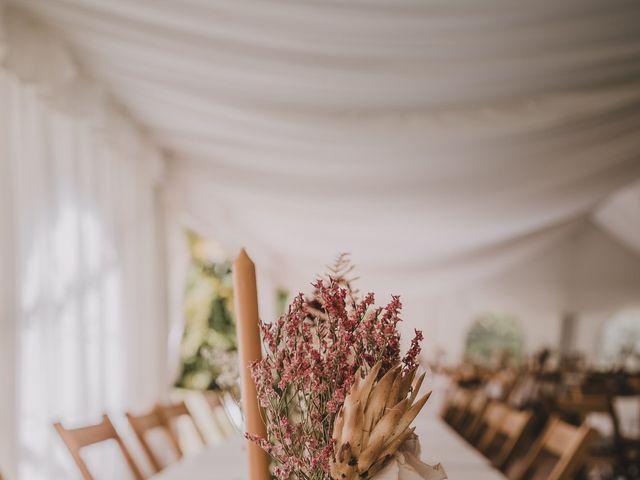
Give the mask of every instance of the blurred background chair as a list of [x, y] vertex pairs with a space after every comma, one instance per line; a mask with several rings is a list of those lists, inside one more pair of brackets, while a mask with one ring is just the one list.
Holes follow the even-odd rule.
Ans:
[[461, 435], [469, 441], [472, 441], [482, 421], [482, 418], [489, 401], [488, 397], [480, 390], [476, 395], [474, 395], [469, 403], [463, 418], [460, 423]]
[[143, 476], [124, 443], [117, 432], [107, 415], [104, 415], [101, 423], [93, 425], [70, 429], [66, 429], [60, 422], [53, 424], [56, 430], [66, 446], [82, 476], [83, 480], [94, 480], [95, 478], [90, 471], [81, 454], [81, 450], [86, 447], [99, 443], [111, 441], [115, 441], [119, 448], [135, 480], [143, 480]]
[[615, 396], [612, 400], [612, 410], [616, 448], [617, 453], [623, 469], [623, 474], [627, 475], [631, 478], [640, 478], [640, 395], [629, 395], [625, 396]]
[[595, 432], [588, 426], [574, 427], [556, 418], [551, 418], [543, 434], [537, 441], [513, 476], [511, 480], [567, 480], [572, 479], [585, 460], [587, 449], [594, 436]]
[[170, 460], [166, 459], [167, 455], [162, 452], [157, 451], [158, 447], [154, 445], [148, 436], [153, 432], [157, 432], [164, 438], [172, 450], [176, 460], [181, 458], [182, 454], [177, 437], [167, 423], [165, 418], [162, 413], [161, 407], [155, 406], [151, 411], [144, 414], [136, 415], [129, 413], [126, 414], [127, 420], [146, 454], [154, 472], [158, 472], [164, 468]]
[[507, 464], [511, 459], [524, 436], [525, 432], [531, 421], [533, 413], [529, 411], [518, 411], [511, 408], [508, 408], [501, 421], [497, 423], [497, 428], [493, 429], [490, 438], [486, 442], [485, 451], [492, 464], [503, 471]]
[[[158, 406], [160, 413], [166, 426], [170, 430], [177, 441], [176, 446], [177, 446], [180, 458], [185, 454], [185, 444], [190, 448], [196, 449], [203, 446], [207, 443], [201, 429], [191, 413], [185, 401], [178, 401], [180, 402], [169, 404], [160, 403]], [[183, 436], [182, 432], [189, 432]], [[194, 443], [200, 444], [194, 447]], [[195, 442], [192, 440], [196, 438]]]
[[483, 415], [481, 420], [478, 425], [476, 435], [477, 441], [476, 446], [481, 452], [486, 453], [490, 447], [493, 440], [497, 433], [501, 423], [508, 412], [508, 407], [504, 404], [500, 402], [491, 402], [488, 406]]

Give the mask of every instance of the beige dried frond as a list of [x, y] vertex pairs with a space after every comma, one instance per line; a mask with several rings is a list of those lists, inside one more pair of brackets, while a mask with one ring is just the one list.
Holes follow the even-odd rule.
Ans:
[[348, 290], [350, 301], [355, 302], [359, 296], [359, 291], [354, 286], [354, 284], [359, 278], [352, 275], [355, 265], [351, 263], [350, 253], [343, 252], [337, 255], [333, 265], [327, 265], [328, 273], [329, 271], [328, 277], [336, 282]]
[[335, 442], [335, 452], [331, 467], [331, 477], [335, 480], [359, 480], [370, 479], [383, 468], [387, 460], [392, 457], [404, 442], [413, 435], [414, 429], [409, 427], [430, 396], [429, 392], [416, 401], [417, 393], [424, 379], [423, 373], [414, 384], [416, 369], [403, 372], [400, 365], [389, 370], [380, 380], [376, 380], [382, 365], [378, 362], [363, 379], [359, 369], [356, 374], [354, 383], [334, 423], [333, 438]]

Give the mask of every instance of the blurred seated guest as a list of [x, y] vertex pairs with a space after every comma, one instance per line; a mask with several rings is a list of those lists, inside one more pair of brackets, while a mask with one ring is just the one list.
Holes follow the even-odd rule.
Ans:
[[531, 354], [529, 365], [530, 370], [535, 371], [540, 371], [548, 369], [548, 362], [550, 361], [552, 353], [549, 348], [545, 347], [540, 350], [532, 355]]
[[545, 348], [530, 356], [528, 369], [520, 374], [508, 398], [508, 403], [518, 408], [526, 408], [548, 403], [556, 396], [562, 385], [562, 373], [557, 369], [558, 361], [557, 356], [549, 348]]

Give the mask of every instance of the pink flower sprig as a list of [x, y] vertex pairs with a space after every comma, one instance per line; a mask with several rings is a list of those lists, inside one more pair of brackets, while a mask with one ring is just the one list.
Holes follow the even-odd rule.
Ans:
[[409, 350], [404, 357], [400, 358], [400, 335], [397, 327], [402, 307], [399, 296], [394, 296], [386, 307], [375, 307], [373, 294], [369, 293], [360, 301], [355, 301], [339, 280], [316, 280], [314, 297], [308, 300], [301, 293], [296, 296], [285, 314], [273, 323], [260, 323], [265, 354], [262, 360], [251, 365], [251, 371], [257, 387], [259, 401], [264, 410], [267, 429], [267, 438], [248, 437], [271, 455], [275, 463], [273, 473], [279, 480], [329, 480], [329, 464], [333, 454], [332, 434], [334, 418], [353, 382], [356, 371], [360, 366], [365, 373], [378, 362], [382, 362], [380, 377], [400, 361], [408, 370], [417, 364], [422, 334], [418, 329]]

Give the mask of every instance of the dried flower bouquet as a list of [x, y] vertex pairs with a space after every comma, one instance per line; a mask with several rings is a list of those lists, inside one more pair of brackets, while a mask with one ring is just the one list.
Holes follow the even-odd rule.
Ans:
[[[422, 333], [417, 330], [407, 353], [401, 357], [398, 324], [402, 305], [398, 296], [394, 296], [386, 307], [376, 307], [372, 292], [360, 300], [354, 299], [354, 294], [344, 275], [316, 281], [314, 297], [307, 300], [302, 293], [294, 299], [286, 314], [273, 323], [261, 323], [265, 356], [251, 367], [257, 387], [260, 403], [264, 409], [268, 438], [249, 437], [270, 454], [274, 461], [273, 474], [279, 480], [328, 480], [332, 478], [344, 478], [340, 469], [340, 452], [346, 453], [343, 441], [334, 438], [334, 429], [339, 433], [345, 426], [345, 415], [352, 415], [345, 400], [354, 385], [368, 384], [369, 392], [383, 390], [372, 387], [397, 379], [390, 387], [397, 388], [394, 399], [407, 398], [400, 408], [413, 408], [412, 415], [426, 400], [425, 396], [412, 407], [418, 389], [412, 390], [411, 385], [416, 370]], [[372, 463], [378, 471], [384, 464], [377, 457]], [[410, 434], [406, 428], [399, 432], [405, 440]], [[375, 417], [376, 422], [381, 421], [380, 410]], [[349, 449], [361, 448], [353, 443]], [[352, 454], [346, 461], [354, 462]], [[381, 411], [385, 414], [386, 402]]]

